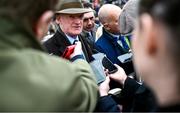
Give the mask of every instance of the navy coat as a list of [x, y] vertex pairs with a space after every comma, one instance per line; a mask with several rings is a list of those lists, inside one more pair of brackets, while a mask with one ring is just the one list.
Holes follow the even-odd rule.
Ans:
[[106, 56], [113, 62], [111, 63], [117, 64], [122, 67], [123, 67], [123, 68], [126, 72], [128, 74], [132, 73], [134, 69], [133, 68], [132, 62], [126, 63], [127, 64], [122, 64], [118, 59], [117, 57], [124, 54], [128, 52], [128, 50], [126, 50], [119, 45], [118, 46], [116, 42], [115, 44], [114, 37], [111, 35], [103, 28], [103, 33], [101, 37], [99, 38], [95, 44], [96, 50], [98, 50], [98, 51], [103, 53], [107, 55]]

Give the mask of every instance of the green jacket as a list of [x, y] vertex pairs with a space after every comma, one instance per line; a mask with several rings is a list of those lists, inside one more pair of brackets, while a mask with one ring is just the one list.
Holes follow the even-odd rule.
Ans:
[[96, 105], [97, 98], [98, 92], [96, 82], [93, 74], [90, 67], [86, 62], [82, 60], [78, 60], [72, 63], [64, 60], [58, 57], [51, 56], [43, 52], [43, 50], [30, 31], [21, 24], [12, 20], [4, 19], [0, 18], [0, 111], [69, 111], [78, 112], [84, 111], [89, 112], [93, 111]]

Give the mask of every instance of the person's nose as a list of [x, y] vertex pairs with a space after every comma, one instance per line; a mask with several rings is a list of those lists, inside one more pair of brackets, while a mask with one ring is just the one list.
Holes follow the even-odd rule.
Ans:
[[93, 23], [89, 18], [88, 21], [88, 25], [92, 25]]
[[79, 24], [83, 21], [82, 18], [75, 18], [74, 20], [76, 24]]

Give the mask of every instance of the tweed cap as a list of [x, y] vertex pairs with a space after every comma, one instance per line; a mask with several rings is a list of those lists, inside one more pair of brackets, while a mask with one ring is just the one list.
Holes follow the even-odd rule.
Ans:
[[61, 1], [58, 5], [57, 9], [59, 10], [54, 13], [58, 14], [78, 14], [90, 12], [90, 10], [83, 7], [83, 5], [81, 1], [79, 0], [61, 0]]
[[134, 24], [137, 17], [137, 13], [138, 9], [139, 0], [129, 0], [123, 8], [119, 18], [119, 21], [120, 33], [125, 35], [126, 34], [132, 33], [132, 32], [134, 28]]

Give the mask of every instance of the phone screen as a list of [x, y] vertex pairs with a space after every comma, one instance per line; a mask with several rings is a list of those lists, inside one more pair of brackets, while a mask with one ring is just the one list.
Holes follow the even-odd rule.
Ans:
[[118, 56], [118, 60], [122, 63], [130, 62], [132, 59], [133, 54], [131, 53], [128, 53]]
[[105, 56], [102, 60], [102, 65], [103, 63], [104, 68], [108, 69], [108, 73], [110, 74], [114, 73], [118, 70], [116, 66]]

